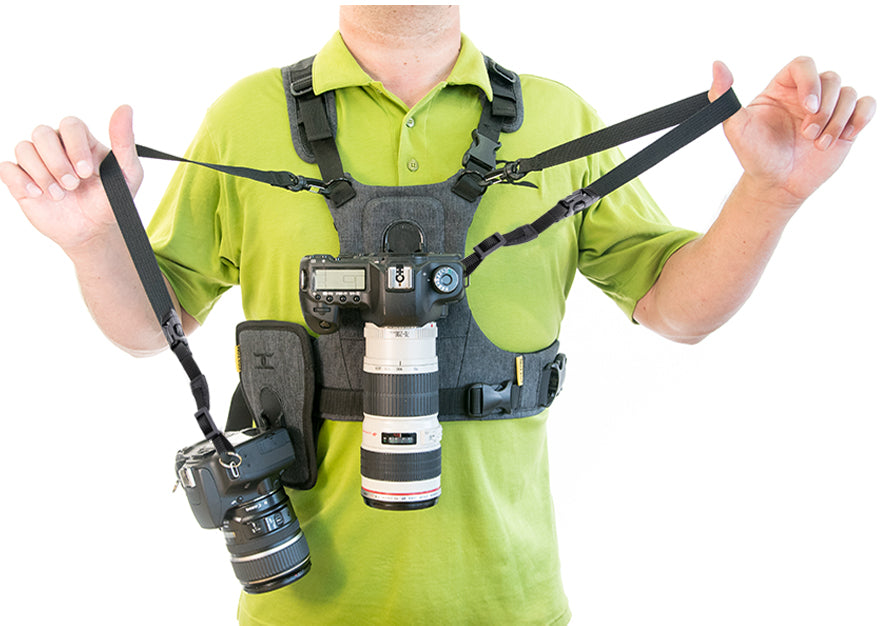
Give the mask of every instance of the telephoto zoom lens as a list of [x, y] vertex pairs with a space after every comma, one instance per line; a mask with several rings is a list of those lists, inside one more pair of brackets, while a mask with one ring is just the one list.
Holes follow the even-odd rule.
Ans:
[[367, 322], [364, 331], [366, 342], [364, 365], [364, 414], [361, 450], [361, 491], [366, 504], [374, 508], [390, 510], [414, 510], [434, 506], [441, 492], [441, 447], [442, 429], [438, 420], [439, 402], [438, 363], [436, 351], [437, 325], [433, 322], [421, 327], [381, 327]]
[[232, 508], [223, 523], [222, 528], [229, 552], [234, 573], [247, 593], [262, 593], [281, 588], [299, 579], [309, 571], [311, 565], [308, 546], [288, 497], [277, 479], [265, 478], [269, 494]]

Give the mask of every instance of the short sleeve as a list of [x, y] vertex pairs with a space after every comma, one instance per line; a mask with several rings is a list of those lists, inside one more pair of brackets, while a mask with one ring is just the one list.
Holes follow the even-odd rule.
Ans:
[[[177, 169], [147, 229], [160, 268], [170, 283], [185, 311], [203, 323], [215, 303], [224, 292], [239, 282], [239, 265], [236, 247], [231, 245], [240, 230], [237, 218], [231, 219], [226, 199], [230, 196], [230, 178], [199, 166], [182, 164]], [[214, 147], [209, 121], [205, 120], [186, 154], [187, 158], [198, 161], [219, 162], [218, 152]]]
[[[659, 208], [639, 179], [635, 179], [607, 196], [585, 214], [579, 231], [579, 271], [613, 300], [631, 318], [637, 303], [649, 290], [657, 280], [668, 258], [682, 246], [699, 237], [699, 233], [673, 226]], [[617, 149], [598, 155], [598, 172], [605, 173], [625, 159]]]

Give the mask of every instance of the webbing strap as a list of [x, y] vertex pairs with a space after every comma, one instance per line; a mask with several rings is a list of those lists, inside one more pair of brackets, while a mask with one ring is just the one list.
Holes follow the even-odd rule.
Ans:
[[[326, 184], [321, 180], [309, 178], [286, 171], [268, 171], [239, 166], [224, 165], [195, 161], [172, 155], [141, 145], [135, 145], [138, 156], [147, 158], [198, 165], [226, 174], [268, 184], [272, 186], [283, 188], [294, 192], [307, 190], [322, 194], [326, 194]], [[141, 227], [141, 220], [138, 225]]]
[[521, 124], [522, 109], [519, 78], [516, 74], [502, 67], [489, 58], [485, 57], [488, 74], [493, 95], [492, 100], [485, 100], [477, 127], [472, 133], [472, 144], [464, 155], [462, 161], [463, 169], [453, 185], [452, 191], [469, 202], [474, 202], [486, 191], [485, 176], [496, 169], [496, 153], [500, 146], [499, 135], [507, 126], [512, 131]]
[[312, 71], [312, 63], [302, 63], [293, 68], [292, 81], [289, 86], [290, 93], [295, 99], [298, 112], [297, 117], [323, 177], [328, 181], [326, 194], [335, 207], [341, 206], [355, 196], [353, 188], [344, 173], [343, 165], [335, 141], [335, 132], [328, 116], [322, 95], [316, 95], [313, 90]]
[[474, 271], [485, 257], [498, 248], [529, 242], [550, 226], [588, 208], [601, 199], [729, 118], [742, 107], [731, 88], [714, 102], [709, 102], [705, 92], [556, 147], [530, 158], [507, 163], [487, 177], [488, 184], [513, 183], [528, 173], [586, 156], [673, 126], [673, 129], [636, 154], [585, 187], [564, 198], [534, 222], [524, 225], [504, 235], [497, 232], [479, 243], [472, 254], [462, 260], [467, 275]]
[[198, 407], [195, 417], [207, 440], [211, 442], [221, 457], [233, 462], [236, 457], [233, 446], [217, 428], [209, 414], [209, 388], [205, 377], [201, 372], [191, 352], [180, 320], [168, 291], [162, 274], [121, 169], [112, 151], [100, 164], [100, 176], [108, 199], [141, 282], [169, 346], [178, 359], [189, 378], [192, 392]]

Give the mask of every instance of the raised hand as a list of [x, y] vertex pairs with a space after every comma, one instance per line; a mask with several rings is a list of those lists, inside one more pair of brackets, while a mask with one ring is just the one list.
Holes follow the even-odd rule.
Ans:
[[[840, 76], [832, 71], [819, 73], [813, 60], [807, 57], [798, 57], [781, 70], [762, 93], [724, 124], [725, 133], [746, 173], [761, 191], [772, 192], [782, 202], [796, 207], [807, 198], [836, 171], [846, 157], [854, 140], [875, 115], [876, 101], [870, 97], [859, 98], [852, 87], [842, 86]], [[723, 93], [732, 83], [732, 75], [723, 63], [714, 63], [712, 88], [709, 95], [712, 99]]]
[[[110, 150], [97, 141], [83, 122], [75, 117], [66, 117], [56, 130], [48, 126], [37, 126], [30, 141], [22, 141], [15, 149], [16, 163], [0, 162], [0, 178], [7, 186], [29, 220], [39, 231], [54, 241], [70, 254], [74, 254], [113, 231], [115, 220], [98, 175], [99, 165]], [[126, 105], [115, 110], [110, 122], [111, 145], [123, 171], [131, 192], [135, 194], [143, 178], [143, 172], [136, 154], [132, 125], [132, 110]]]

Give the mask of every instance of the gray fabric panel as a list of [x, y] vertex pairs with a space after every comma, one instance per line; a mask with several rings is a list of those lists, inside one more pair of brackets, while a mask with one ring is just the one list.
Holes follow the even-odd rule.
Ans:
[[275, 427], [286, 427], [293, 441], [297, 456], [297, 462], [285, 471], [284, 481], [292, 486], [306, 486], [316, 477], [316, 458], [312, 418], [315, 377], [313, 357], [309, 336], [303, 328], [295, 324], [272, 321], [249, 321], [238, 325], [237, 332], [241, 370], [240, 375], [244, 398], [253, 415], [257, 417], [263, 413], [263, 391], [270, 390], [276, 395], [283, 412], [284, 422], [271, 425]]

